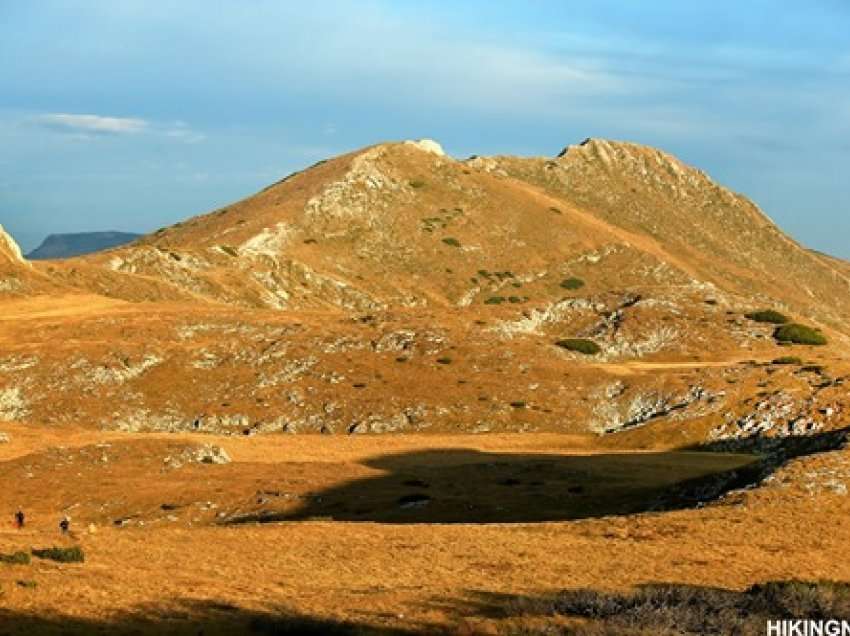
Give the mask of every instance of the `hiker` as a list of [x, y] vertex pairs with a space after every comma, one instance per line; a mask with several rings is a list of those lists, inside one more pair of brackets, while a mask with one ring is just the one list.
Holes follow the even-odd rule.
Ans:
[[59, 524], [60, 530], [63, 534], [68, 534], [70, 526], [70, 520], [67, 516], [63, 516]]
[[25, 524], [25, 515], [22, 510], [19, 509], [15, 514], [15, 525], [18, 530], [22, 529]]

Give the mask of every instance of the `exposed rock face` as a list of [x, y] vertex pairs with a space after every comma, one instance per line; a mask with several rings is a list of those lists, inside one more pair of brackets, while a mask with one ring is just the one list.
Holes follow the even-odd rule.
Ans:
[[404, 142], [407, 144], [419, 148], [419, 149], [442, 157], [446, 155], [441, 145], [436, 141], [429, 139], [422, 139], [414, 141], [410, 140]]
[[16, 387], [0, 389], [0, 421], [10, 421], [23, 420], [29, 413], [28, 403], [24, 397], [20, 388]]
[[188, 447], [178, 455], [170, 455], [163, 460], [166, 469], [171, 470], [177, 469], [187, 464], [214, 464], [218, 465], [227, 464], [232, 461], [227, 452], [219, 446], [210, 444]]
[[25, 263], [21, 249], [12, 237], [4, 229], [0, 224], [0, 258], [4, 258], [14, 263], [19, 264]]

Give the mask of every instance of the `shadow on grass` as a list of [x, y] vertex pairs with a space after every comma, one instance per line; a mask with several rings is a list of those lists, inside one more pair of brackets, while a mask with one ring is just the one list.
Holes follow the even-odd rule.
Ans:
[[376, 477], [349, 482], [306, 497], [299, 503], [270, 501], [262, 508], [222, 520], [227, 525], [318, 519], [388, 523], [519, 523], [561, 521], [687, 508], [712, 500], [729, 491], [756, 483], [791, 457], [837, 448], [847, 440], [847, 430], [773, 442], [769, 451], [755, 443], [732, 446], [709, 445], [680, 451], [615, 453], [575, 455], [491, 453], [465, 449], [434, 450], [379, 456], [364, 463], [385, 473]]
[[678, 584], [656, 584], [641, 586], [630, 592], [614, 593], [586, 589], [566, 590], [547, 596], [533, 597], [480, 593], [457, 609], [489, 620], [497, 627], [496, 633], [532, 636], [562, 634], [591, 635], [613, 634], [622, 635], [694, 636], [765, 635], [768, 620], [798, 619], [827, 620], [850, 620], [850, 583], [785, 581], [760, 584], [743, 591]]
[[237, 635], [276, 636], [280, 635], [329, 636], [409, 636], [415, 634], [441, 634], [435, 626], [424, 626], [408, 629], [354, 622], [302, 616], [287, 610], [260, 612], [214, 602], [183, 601], [166, 609], [159, 607], [143, 607], [103, 620], [89, 619], [60, 615], [29, 614], [0, 608], [0, 636], [34, 635], [39, 636], [85, 636], [94, 635], [125, 636], [153, 634], [167, 636], [226, 636]]
[[764, 635], [767, 621], [785, 619], [850, 620], [850, 584], [825, 582], [814, 583], [789, 581], [760, 584], [743, 591], [675, 584], [656, 584], [641, 586], [630, 592], [616, 593], [585, 589], [567, 590], [543, 596], [522, 596], [477, 592], [464, 601], [448, 600], [438, 604], [445, 615], [457, 617], [454, 626], [419, 624], [407, 628], [303, 616], [287, 611], [253, 611], [214, 602], [184, 601], [168, 608], [142, 607], [109, 619], [91, 620], [67, 616], [35, 615], [0, 608], [0, 636], [83, 636], [96, 635], [123, 636], [153, 634], [165, 636], [284, 635], [358, 636], [473, 635], [551, 636], [560, 635], [593, 636], [610, 635], [631, 636]]

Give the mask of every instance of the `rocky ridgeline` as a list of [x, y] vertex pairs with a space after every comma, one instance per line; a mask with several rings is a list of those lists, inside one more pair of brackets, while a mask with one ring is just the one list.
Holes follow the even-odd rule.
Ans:
[[823, 431], [836, 429], [844, 422], [844, 406], [837, 402], [830, 405], [819, 405], [815, 398], [796, 396], [780, 391], [756, 402], [752, 410], [740, 416], [727, 412], [724, 422], [710, 431], [709, 440], [714, 446], [732, 449], [739, 447], [741, 441], [753, 441], [756, 447], [766, 450], [776, 447], [783, 438], [813, 436]]

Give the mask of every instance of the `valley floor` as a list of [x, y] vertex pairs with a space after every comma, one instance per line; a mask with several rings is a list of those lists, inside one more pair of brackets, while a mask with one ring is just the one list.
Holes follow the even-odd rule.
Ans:
[[[511, 598], [542, 596], [561, 589], [623, 590], [646, 584], [673, 583], [741, 590], [759, 582], [795, 580], [850, 581], [846, 550], [850, 535], [850, 502], [837, 489], [783, 485], [782, 471], [767, 485], [752, 491], [731, 493], [714, 505], [654, 512], [670, 488], [733, 470], [746, 470], [753, 457], [718, 453], [630, 451], [599, 447], [598, 438], [549, 434], [466, 436], [407, 435], [388, 437], [298, 436], [224, 437], [184, 434], [140, 435], [8, 425], [11, 442], [0, 446], [0, 509], [6, 517], [0, 529], [0, 554], [79, 543], [85, 553], [85, 564], [61, 564], [33, 557], [31, 565], [0, 564], [0, 633], [80, 633], [154, 629], [161, 633], [210, 633], [301, 633], [275, 630], [275, 617], [287, 615], [314, 633], [335, 633], [342, 621], [365, 633], [498, 633]], [[797, 460], [784, 470], [806, 475], [833, 475], [848, 464], [846, 450]], [[233, 461], [221, 465], [194, 460], [212, 445], [220, 445]], [[24, 530], [13, 529], [12, 516], [18, 505], [29, 514]], [[71, 517], [72, 537], [61, 536], [56, 523], [64, 513]]]

